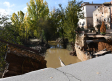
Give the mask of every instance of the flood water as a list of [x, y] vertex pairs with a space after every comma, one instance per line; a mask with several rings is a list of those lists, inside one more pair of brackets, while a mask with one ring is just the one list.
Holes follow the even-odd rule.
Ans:
[[82, 62], [75, 56], [73, 56], [69, 55], [70, 50], [69, 52], [67, 49], [63, 49], [63, 46], [59, 43], [54, 42], [56, 41], [50, 41], [49, 43], [51, 46], [49, 50], [48, 48], [46, 54], [45, 59], [47, 62], [47, 67], [50, 68], [48, 67], [56, 68], [61, 67], [60, 63], [59, 58], [60, 57], [62, 61], [63, 61], [65, 65], [74, 64], [72, 63]]

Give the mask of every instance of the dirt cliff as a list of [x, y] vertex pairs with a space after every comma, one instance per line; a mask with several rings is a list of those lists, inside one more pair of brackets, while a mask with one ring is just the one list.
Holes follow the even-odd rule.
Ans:
[[109, 50], [112, 51], [112, 45], [109, 41], [108, 43], [104, 42], [99, 42], [98, 45], [98, 51], [100, 51], [106, 48], [108, 52]]
[[23, 48], [20, 48], [9, 45], [8, 48], [7, 55], [6, 56], [6, 60], [9, 65], [7, 66], [6, 67], [6, 68], [3, 75], [4, 75], [3, 78], [6, 77], [12, 76], [19, 75], [30, 72], [31, 71], [37, 70], [41, 69], [46, 68], [46, 61], [45, 61], [43, 56], [39, 55], [37, 54], [39, 53], [35, 53], [31, 51], [22, 49]]

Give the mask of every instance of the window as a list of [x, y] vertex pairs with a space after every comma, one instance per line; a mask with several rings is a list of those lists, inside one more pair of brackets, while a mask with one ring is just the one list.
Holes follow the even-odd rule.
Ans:
[[98, 23], [98, 18], [97, 21]]
[[102, 10], [102, 7], [99, 9]]
[[96, 6], [95, 7], [96, 9]]
[[85, 22], [82, 23], [85, 24]]
[[110, 20], [110, 18], [108, 18], [108, 23]]
[[84, 11], [84, 6], [83, 9]]
[[106, 21], [106, 19], [103, 20]]

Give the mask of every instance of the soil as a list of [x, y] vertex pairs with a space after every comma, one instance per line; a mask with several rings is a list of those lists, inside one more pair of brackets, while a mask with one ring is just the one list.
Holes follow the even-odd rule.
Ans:
[[107, 51], [112, 51], [112, 44], [104, 42], [99, 42], [98, 45], [98, 51], [100, 51], [106, 48]]

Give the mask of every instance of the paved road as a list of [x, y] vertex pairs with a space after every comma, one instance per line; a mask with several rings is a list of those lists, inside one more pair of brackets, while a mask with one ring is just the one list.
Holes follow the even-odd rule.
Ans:
[[58, 68], [54, 69], [55, 68], [47, 68], [36, 71], [31, 72], [29, 73], [25, 73], [27, 74], [12, 77], [1, 79], [0, 80], [1, 81], [112, 81], [112, 54], [108, 54], [108, 55], [103, 56], [91, 59], [86, 61], [73, 64]]

